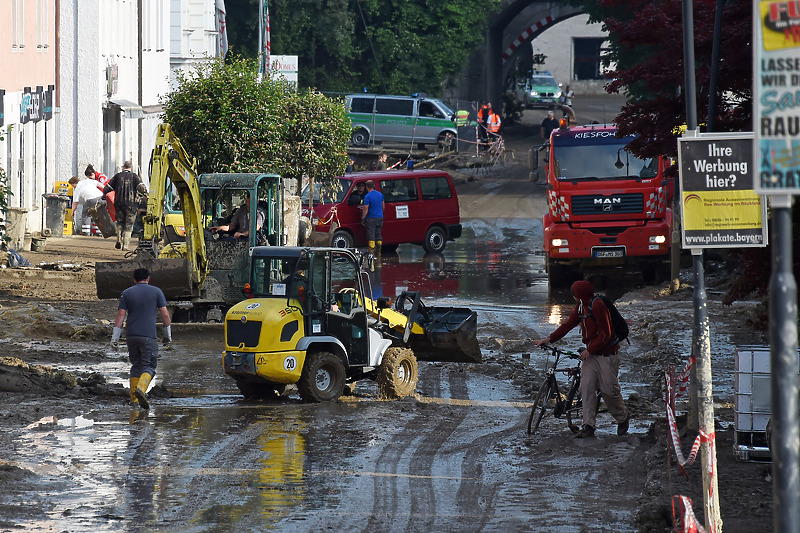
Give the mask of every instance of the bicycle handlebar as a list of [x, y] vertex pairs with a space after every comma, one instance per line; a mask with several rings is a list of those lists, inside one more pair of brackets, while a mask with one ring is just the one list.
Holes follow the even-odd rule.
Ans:
[[570, 350], [563, 349], [559, 348], [552, 344], [543, 344], [538, 347], [544, 350], [548, 350], [555, 354], [557, 353], [563, 356], [574, 359], [579, 359], [580, 353]]

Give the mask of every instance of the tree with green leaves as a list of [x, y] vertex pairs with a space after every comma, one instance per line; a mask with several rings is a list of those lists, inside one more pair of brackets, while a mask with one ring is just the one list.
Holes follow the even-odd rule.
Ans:
[[178, 74], [178, 87], [162, 99], [164, 120], [169, 123], [189, 154], [197, 158], [199, 172], [269, 172], [297, 180], [306, 177], [325, 183], [343, 172], [347, 163], [346, 147], [350, 134], [350, 123], [342, 103], [328, 98], [313, 90], [296, 91], [293, 86], [283, 79], [266, 78], [259, 83], [257, 75], [257, 60], [230, 57], [226, 63], [216, 61], [201, 65], [188, 74]]
[[[369, 92], [405, 94], [417, 92], [439, 95], [448, 82], [460, 74], [469, 57], [483, 42], [490, 13], [499, 8], [501, 0], [451, 0], [447, 2], [436, 0], [331, 0], [325, 1], [269, 0], [272, 54], [299, 55], [299, 86], [316, 87], [326, 92], [361, 92], [365, 87]], [[258, 53], [258, 0], [226, 0], [228, 36], [232, 51], [251, 57]]]
[[[684, 83], [682, 0], [573, 0], [574, 4], [583, 6], [593, 22], [601, 22], [609, 32], [609, 53], [606, 57], [606, 64], [613, 63], [616, 68], [607, 74], [611, 80], [607, 87], [608, 93], [625, 93], [628, 101], [615, 121], [623, 134], [640, 134], [639, 138], [631, 144], [631, 151], [643, 157], [652, 157], [661, 154], [677, 156], [676, 129], [686, 124], [686, 111]], [[744, 0], [733, 0], [726, 3], [722, 18], [720, 55], [717, 64], [712, 63], [712, 49], [716, 0], [693, 0], [695, 48], [698, 123], [708, 123], [710, 81], [713, 69], [717, 69], [718, 80], [715, 98], [717, 111], [714, 121], [716, 131], [750, 131], [752, 110], [752, 57], [751, 38], [752, 24], [751, 3]]]

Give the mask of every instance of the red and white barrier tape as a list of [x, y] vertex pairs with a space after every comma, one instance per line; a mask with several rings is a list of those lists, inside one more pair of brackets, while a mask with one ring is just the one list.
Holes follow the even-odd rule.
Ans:
[[331, 223], [335, 218], [338, 225], [339, 221], [338, 220], [338, 212], [336, 207], [333, 207], [330, 212], [328, 217], [326, 220], [322, 221], [318, 219], [317, 225], [327, 225]]
[[[715, 432], [706, 433], [701, 429], [693, 444], [688, 458], [684, 458], [682, 451], [674, 412], [672, 408], [672, 381], [669, 372], [665, 372], [666, 386], [666, 407], [669, 430], [673, 448], [682, 473], [686, 475], [684, 466], [695, 463], [701, 444], [709, 444], [709, 458], [715, 456]], [[683, 496], [673, 496], [673, 519], [676, 519], [675, 506], [675, 499], [678, 498], [683, 510], [680, 522], [681, 526], [680, 533], [706, 533], [705, 528], [697, 522], [691, 507], [691, 500]], [[686, 391], [690, 371], [696, 360], [694, 356], [690, 356], [684, 369], [676, 378], [679, 385], [675, 393], [676, 397]], [[713, 489], [714, 483], [708, 483], [708, 502], [714, 498]], [[710, 479], [714, 478], [713, 462], [709, 461], [707, 467]]]
[[[675, 530], [681, 533], [706, 533], [705, 529], [698, 521], [693, 511], [691, 499], [681, 495], [673, 496], [672, 506], [673, 510], [673, 521], [676, 525]], [[682, 508], [682, 512], [676, 513], [676, 503], [678, 507]], [[679, 525], [675, 519], [680, 515], [680, 520]]]

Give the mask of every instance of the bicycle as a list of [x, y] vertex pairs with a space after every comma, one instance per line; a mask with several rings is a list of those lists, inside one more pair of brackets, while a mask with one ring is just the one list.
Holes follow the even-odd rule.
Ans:
[[[566, 415], [568, 426], [573, 433], [579, 432], [579, 425], [582, 420], [582, 402], [580, 392], [581, 366], [578, 352], [563, 350], [551, 345], [542, 345], [541, 349], [550, 351], [554, 359], [536, 396], [528, 419], [527, 432], [530, 436], [536, 432], [550, 404], [551, 399], [554, 400], [553, 414], [556, 419]], [[556, 372], [565, 373], [568, 377], [567, 391], [566, 395], [562, 394], [556, 378]], [[557, 368], [562, 356], [578, 360], [577, 366], [564, 368]]]

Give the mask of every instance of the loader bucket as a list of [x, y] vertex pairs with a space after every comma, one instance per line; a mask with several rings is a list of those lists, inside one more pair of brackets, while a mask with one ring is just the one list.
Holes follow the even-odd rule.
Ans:
[[99, 299], [106, 299], [119, 298], [122, 292], [133, 285], [133, 271], [138, 268], [147, 268], [150, 272], [150, 284], [159, 288], [163, 291], [167, 300], [188, 299], [194, 296], [190, 268], [187, 259], [137, 259], [113, 262], [97, 262], [95, 268], [97, 295]]
[[415, 321], [425, 330], [423, 334], [412, 334], [409, 339], [409, 344], [418, 359], [428, 361], [463, 362], [481, 362], [482, 356], [477, 340], [477, 313], [465, 308], [432, 306], [425, 308], [417, 314]]

